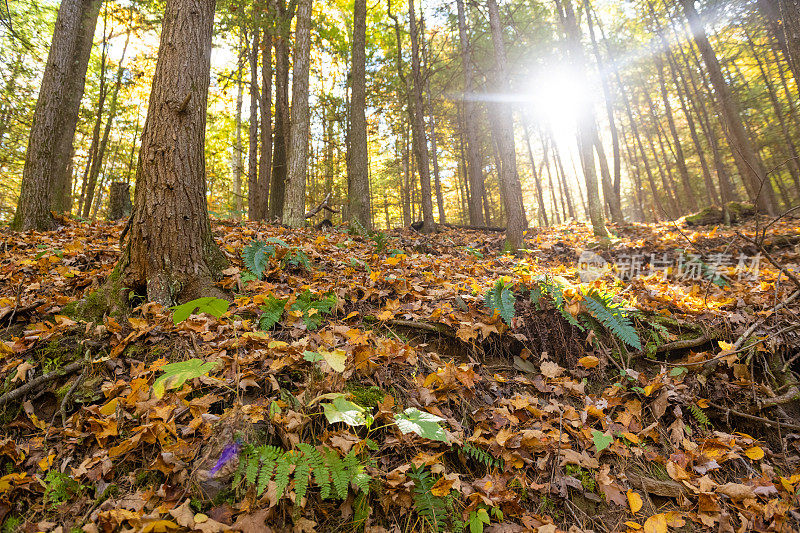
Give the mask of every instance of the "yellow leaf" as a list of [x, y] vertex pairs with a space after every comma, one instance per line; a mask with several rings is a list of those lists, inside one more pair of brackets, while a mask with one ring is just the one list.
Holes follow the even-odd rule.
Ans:
[[406, 254], [399, 254], [393, 257], [389, 257], [384, 261], [386, 265], [392, 266], [396, 265], [406, 258]]
[[642, 527], [641, 525], [635, 522], [631, 521], [626, 521], [625, 524], [628, 528], [636, 530], [640, 530]]
[[640, 440], [638, 436], [630, 432], [623, 432], [622, 435], [624, 437], [630, 442], [633, 444], [639, 444]]
[[759, 460], [763, 458], [765, 454], [762, 448], [758, 447], [759, 446], [755, 446], [748, 449], [744, 452], [746, 456], [752, 460]]
[[118, 400], [119, 399], [115, 398], [110, 401], [101, 407], [100, 406], [99, 412], [105, 416], [109, 416], [116, 412]]
[[37, 462], [39, 467], [42, 471], [46, 471], [52, 466], [53, 462], [53, 461], [56, 456], [55, 454], [51, 454]]
[[627, 497], [630, 509], [633, 514], [637, 513], [643, 506], [643, 502], [641, 496], [636, 492], [632, 490], [627, 490]]
[[0, 495], [10, 490], [12, 484], [18, 484], [25, 480], [27, 473], [23, 472], [21, 473], [14, 473], [6, 475], [0, 478]]
[[588, 355], [590, 356], [581, 357], [578, 361], [578, 365], [579, 364], [585, 368], [589, 369], [597, 367], [599, 364], [599, 359], [595, 356]]
[[454, 483], [454, 480], [448, 480], [442, 477], [431, 487], [431, 493], [435, 496], [439, 497], [443, 497], [447, 495], [450, 491]]
[[645, 521], [644, 528], [644, 533], [666, 533], [668, 530], [666, 516], [662, 513], [660, 513], [650, 517]]
[[724, 351], [731, 351], [735, 349], [735, 348], [734, 344], [730, 343], [720, 340], [719, 342], [718, 340], [719, 347]]

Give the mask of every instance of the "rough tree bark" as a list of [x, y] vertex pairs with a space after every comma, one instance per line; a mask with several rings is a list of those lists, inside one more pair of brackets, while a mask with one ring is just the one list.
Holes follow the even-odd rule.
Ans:
[[301, 227], [305, 222], [305, 194], [306, 184], [309, 128], [309, 88], [310, 40], [312, 0], [298, 0], [297, 5], [297, 16], [293, 60], [291, 116], [289, 143], [289, 153], [284, 206], [282, 222], [291, 227]]
[[12, 227], [18, 230], [48, 230], [56, 227], [50, 211], [51, 207], [61, 210], [66, 206], [67, 200], [64, 196], [70, 190], [68, 170], [75, 130], [95, 28], [102, 0], [62, 0], [59, 10], [35, 111], [27, 149], [20, 196]]
[[129, 216], [132, 210], [132, 205], [130, 197], [130, 186], [127, 182], [117, 181], [111, 183], [109, 189], [109, 202], [107, 218], [111, 221], [116, 221]]
[[422, 95], [423, 82], [420, 63], [420, 51], [416, 17], [413, 0], [409, 0], [408, 5], [410, 32], [410, 38], [412, 46], [411, 58], [412, 68], [412, 85], [411, 83], [413, 122], [412, 120], [413, 150], [416, 156], [420, 179], [423, 226], [422, 231], [428, 234], [434, 230], [434, 223], [428, 146], [425, 133], [424, 110]]
[[347, 177], [349, 212], [350, 220], [355, 221], [366, 229], [371, 230], [368, 160], [367, 127], [365, 114], [366, 100], [366, 27], [367, 5], [366, 0], [354, 0], [353, 39], [351, 61], [351, 92], [348, 142], [347, 147]]
[[213, 284], [213, 279], [228, 262], [213, 239], [206, 201], [204, 142], [215, 0], [166, 0], [159, 50], [139, 155], [134, 206], [128, 233], [121, 259], [106, 285], [110, 301], [128, 302], [119, 291], [129, 289], [165, 306], [203, 296], [225, 296]]
[[743, 179], [748, 180], [752, 189], [756, 191], [754, 201], [762, 212], [774, 216], [777, 212], [772, 188], [744, 127], [737, 102], [735, 101], [723, 76], [720, 65], [715, 53], [708, 40], [704, 25], [694, 6], [694, 0], [680, 0], [689, 23], [693, 39], [699, 50], [714, 88], [717, 103], [726, 127], [726, 133], [733, 152], [738, 155], [735, 159]]
[[473, 83], [473, 69], [471, 57], [471, 49], [466, 26], [464, 4], [463, 0], [456, 0], [458, 14], [459, 36], [462, 64], [464, 72], [464, 119], [465, 127], [467, 162], [466, 162], [470, 193], [468, 202], [470, 225], [481, 226], [485, 224], [482, 208], [482, 199], [484, 187], [481, 159], [479, 152], [480, 143], [476, 121], [478, 106], [472, 99]]

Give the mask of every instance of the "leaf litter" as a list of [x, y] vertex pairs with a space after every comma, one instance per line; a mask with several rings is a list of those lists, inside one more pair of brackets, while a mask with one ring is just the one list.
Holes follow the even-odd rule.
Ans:
[[[591, 248], [607, 264], [591, 273], [578, 266], [593, 238], [582, 223], [543, 229], [527, 236], [529, 251], [519, 258], [501, 254], [499, 235], [451, 229], [431, 236], [400, 230], [385, 233], [297, 230], [254, 224], [214, 224], [215, 236], [232, 263], [218, 284], [233, 296], [231, 306], [208, 299], [168, 309], [144, 302], [126, 316], [85, 316], [73, 305], [102, 285], [119, 256], [119, 225], [67, 223], [58, 233], [2, 234], [5, 254], [0, 265], [0, 369], [3, 430], [0, 445], [0, 520], [26, 531], [422, 531], [794, 531], [800, 528], [797, 405], [798, 306], [791, 276], [800, 261], [797, 223], [792, 219], [776, 222], [763, 240], [753, 222], [734, 228], [696, 229], [673, 224], [620, 226], [618, 239]], [[756, 280], [739, 279], [731, 267], [720, 280], [708, 276], [696, 281], [648, 273], [621, 282], [612, 266], [635, 254], [653, 259], [676, 249], [700, 255], [768, 253], [784, 271], [763, 260]]]

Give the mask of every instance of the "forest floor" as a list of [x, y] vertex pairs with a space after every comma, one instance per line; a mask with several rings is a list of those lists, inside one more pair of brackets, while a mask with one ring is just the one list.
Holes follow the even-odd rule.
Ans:
[[55, 233], [0, 233], [0, 417], [0, 531], [112, 532], [231, 531], [497, 531], [797, 531], [800, 527], [800, 421], [795, 377], [800, 370], [799, 283], [800, 223], [794, 218], [771, 224], [753, 219], [739, 226], [690, 228], [681, 223], [611, 227], [618, 238], [599, 244], [583, 223], [528, 232], [526, 253], [517, 258], [500, 253], [502, 234], [451, 229], [425, 237], [409, 229], [375, 233], [286, 229], [268, 225], [215, 222], [213, 233], [231, 262], [219, 285], [235, 297], [229, 308], [218, 300], [170, 310], [145, 302], [127, 315], [92, 319], [73, 304], [102, 285], [118, 258], [121, 224], [68, 222]]

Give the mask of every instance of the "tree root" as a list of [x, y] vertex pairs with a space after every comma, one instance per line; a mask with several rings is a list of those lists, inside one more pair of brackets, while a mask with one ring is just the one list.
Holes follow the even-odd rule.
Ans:
[[385, 321], [385, 324], [389, 325], [409, 328], [437, 333], [456, 339], [456, 335], [447, 325], [435, 323], [420, 322], [409, 320], [393, 319]]
[[709, 405], [724, 412], [728, 415], [732, 414], [733, 415], [751, 420], [760, 422], [766, 425], [785, 428], [800, 432], [800, 425], [777, 421], [735, 410], [709, 401]]
[[70, 364], [62, 368], [36, 378], [5, 394], [0, 397], [0, 408], [8, 403], [19, 399], [29, 392], [44, 384], [77, 371], [85, 366], [86, 362], [82, 360]]
[[703, 335], [696, 338], [680, 340], [664, 344], [657, 347], [656, 352], [659, 353], [688, 349], [697, 347], [707, 343], [715, 339], [716, 335], [712, 334], [710, 335]]

